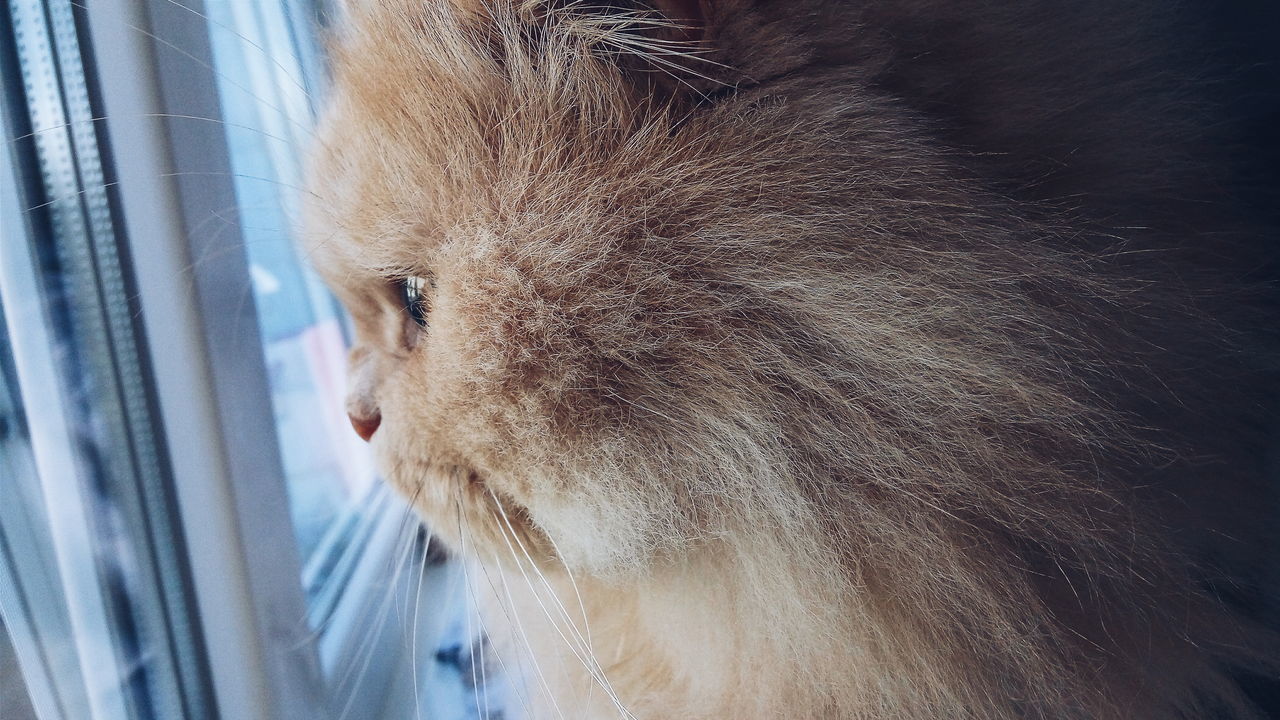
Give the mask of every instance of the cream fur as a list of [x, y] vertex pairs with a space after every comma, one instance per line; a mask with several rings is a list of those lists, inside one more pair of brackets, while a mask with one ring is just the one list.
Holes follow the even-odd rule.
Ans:
[[[383, 423], [372, 441], [389, 478], [468, 563], [477, 594], [489, 597], [488, 628], [514, 665], [527, 638], [546, 682], [529, 680], [537, 717], [636, 718], [1168, 718], [1253, 713], [1231, 675], [1241, 667], [1275, 675], [1274, 645], [1252, 618], [1213, 593], [1251, 590], [1252, 555], [1267, 533], [1245, 515], [1261, 508], [1260, 368], [1254, 291], [1237, 280], [1251, 230], [1204, 179], [1219, 168], [1194, 93], [1147, 71], [1154, 41], [1081, 18], [1089, 9], [990, 10], [973, 3], [675, 3], [702, 16], [679, 30], [584, 6], [366, 0], [336, 40], [336, 81], [311, 172], [307, 230], [317, 266], [352, 312], [358, 328], [356, 408], [378, 408]], [[435, 278], [429, 329], [418, 330], [398, 305], [392, 280], [409, 275]], [[946, 43], [1006, 42], [1003, 63], [992, 48], [957, 51]], [[910, 49], [911, 37], [937, 48], [938, 59]], [[1080, 75], [1063, 58], [1082, 49]], [[972, 66], [948, 67], [947, 50]]]

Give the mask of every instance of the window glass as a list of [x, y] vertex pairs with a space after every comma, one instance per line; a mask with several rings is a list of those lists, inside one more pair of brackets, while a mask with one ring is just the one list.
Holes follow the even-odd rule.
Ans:
[[[472, 649], [484, 646], [459, 565], [428, 554], [428, 535], [405, 503], [376, 478], [368, 447], [350, 428], [343, 408], [348, 321], [291, 240], [302, 160], [324, 79], [315, 0], [121, 1], [155, 24], [97, 15], [148, 39], [140, 70], [198, 69], [212, 79], [207, 91], [184, 87], [180, 101], [156, 100], [169, 135], [132, 135], [143, 147], [111, 147], [119, 117], [104, 120], [103, 99], [127, 97], [114, 74], [142, 78], [127, 65], [95, 68], [93, 11], [73, 0], [11, 0], [0, 7], [0, 405], [0, 688], [0, 718], [22, 720], [32, 711], [42, 720], [210, 720], [218, 716], [226, 659], [258, 661], [247, 688], [266, 687], [272, 704], [258, 716], [332, 719], [505, 718], [497, 670], [472, 663]], [[170, 337], [147, 338], [147, 328], [172, 305], [143, 298], [169, 298], [139, 260], [163, 249], [185, 264], [192, 295], [191, 347], [222, 371], [200, 395], [216, 408], [173, 421], [172, 404], [195, 404], [191, 396], [159, 393]], [[181, 456], [166, 447], [199, 436], [232, 456], [235, 421], [255, 412], [254, 449], [226, 472], [230, 496], [207, 492], [193, 514]], [[175, 170], [194, 167], [181, 161], [226, 153], [231, 174], [175, 171], [180, 189], [128, 172], [125, 156], [143, 150], [172, 158]], [[138, 233], [137, 193], [183, 216], [185, 233]], [[240, 323], [250, 347], [213, 347], [201, 323]], [[239, 571], [252, 580], [244, 593], [209, 601], [208, 567], [217, 582]], [[244, 269], [220, 275], [194, 248], [245, 255]], [[232, 304], [199, 292], [211, 278], [243, 299], [242, 314], [216, 313]], [[215, 209], [192, 201], [185, 187], [215, 183], [214, 174], [222, 186]], [[214, 140], [182, 145], [171, 131], [183, 122], [210, 129]], [[209, 544], [245, 549], [253, 561], [237, 571], [235, 551], [210, 560]], [[232, 632], [200, 634], [212, 616], [236, 618]], [[249, 387], [257, 388], [227, 400], [218, 377]], [[259, 352], [264, 363], [248, 370], [226, 361]], [[262, 553], [266, 527], [278, 533], [277, 553]], [[209, 48], [168, 41], [193, 30]], [[223, 233], [221, 245], [194, 242], [200, 233]], [[187, 547], [183, 527], [204, 545]], [[291, 554], [289, 527], [303, 564]]]
[[290, 235], [300, 174], [300, 158], [310, 136], [313, 111], [311, 97], [321, 88], [319, 67], [315, 64], [316, 14], [307, 4], [281, 1], [212, 0], [205, 4], [238, 204], [237, 212], [250, 265], [249, 288], [255, 301], [272, 394], [272, 400], [299, 548], [305, 565], [310, 566], [308, 593], [313, 600], [322, 590], [325, 574], [315, 570], [328, 566], [355, 527], [358, 511], [367, 499], [375, 477], [366, 446], [351, 432], [344, 410], [345, 338], [337, 306], [299, 255]]
[[207, 18], [242, 233], [271, 389], [273, 410], [303, 570], [310, 620], [317, 633], [320, 656], [338, 718], [364, 717], [372, 703], [381, 718], [503, 718], [498, 681], [481, 688], [470, 659], [479, 626], [466, 604], [458, 567], [426, 561], [426, 535], [407, 506], [376, 479], [368, 447], [351, 429], [344, 409], [347, 326], [345, 315], [301, 257], [292, 236], [301, 171], [325, 77], [318, 46], [320, 7], [310, 0], [207, 0], [203, 8]]
[[36, 716], [25, 681], [17, 665], [16, 652], [2, 617], [0, 617], [0, 717], [10, 720], [38, 720]]
[[98, 720], [212, 717], [207, 672], [194, 623], [194, 599], [189, 592], [184, 538], [174, 523], [167, 466], [145, 377], [146, 346], [139, 332], [126, 250], [115, 213], [108, 154], [99, 140], [99, 108], [82, 53], [82, 16], [70, 1], [15, 0], [0, 6], [0, 270], [0, 554], [0, 607], [30, 699], [43, 720]]

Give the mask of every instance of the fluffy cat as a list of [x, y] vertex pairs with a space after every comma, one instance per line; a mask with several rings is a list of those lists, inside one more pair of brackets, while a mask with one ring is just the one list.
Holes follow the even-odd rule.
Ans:
[[1152, 718], [1262, 717], [1237, 681], [1241, 672], [1276, 677], [1275, 640], [1260, 621], [1270, 503], [1264, 468], [1266, 402], [1271, 391], [1263, 221], [1248, 209], [1214, 83], [1194, 81], [1206, 58], [1181, 48], [1189, 12], [1136, 2], [821, 1], [505, 2], [354, 0], [333, 47], [335, 80], [310, 172], [306, 233], [316, 265], [355, 318], [350, 414], [391, 480], [454, 551], [468, 560], [494, 642], [511, 664], [530, 654], [528, 711], [537, 718]]

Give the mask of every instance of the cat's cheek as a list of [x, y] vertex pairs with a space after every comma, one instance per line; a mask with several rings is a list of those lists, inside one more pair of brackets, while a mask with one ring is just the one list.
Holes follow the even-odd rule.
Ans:
[[625, 498], [592, 497], [576, 493], [572, 495], [557, 494], [530, 498], [529, 513], [541, 534], [545, 535], [561, 561], [574, 571], [601, 577], [617, 577], [643, 570], [651, 557], [654, 545], [652, 533], [645, 531], [652, 526], [642, 515], [641, 502], [627, 502]]
[[473, 472], [459, 466], [442, 464], [411, 456], [397, 455], [388, 451], [385, 464], [389, 469], [388, 480], [433, 535], [440, 538], [453, 553], [492, 564], [513, 563], [524, 565], [529, 563], [546, 568], [559, 566], [554, 544], [531, 522], [525, 509], [491, 488]]

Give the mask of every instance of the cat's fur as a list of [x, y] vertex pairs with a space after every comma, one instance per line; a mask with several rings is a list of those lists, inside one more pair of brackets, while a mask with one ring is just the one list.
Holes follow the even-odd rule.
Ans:
[[[536, 716], [671, 718], [1195, 718], [1256, 713], [1233, 673], [1276, 674], [1273, 640], [1256, 620], [1269, 502], [1262, 468], [1268, 383], [1257, 223], [1233, 197], [1229, 127], [1213, 104], [1203, 56], [1179, 50], [1181, 19], [1155, 2], [755, 2], [736, 0], [656, 3], [681, 24], [651, 24], [628, 3], [360, 1], [335, 41], [335, 82], [311, 173], [308, 231], [315, 263], [353, 313], [361, 343], [353, 352], [353, 415], [382, 418], [372, 441], [387, 474], [454, 550], [475, 561], [472, 583], [495, 599], [486, 622], [513, 667], [521, 654]], [[396, 277], [434, 278], [428, 329], [417, 329], [396, 296]]]

